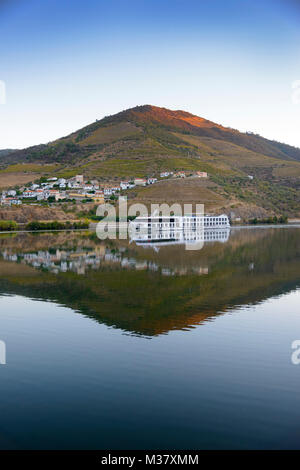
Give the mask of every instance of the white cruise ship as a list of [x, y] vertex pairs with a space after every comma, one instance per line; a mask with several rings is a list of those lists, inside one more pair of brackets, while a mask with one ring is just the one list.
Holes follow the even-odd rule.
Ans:
[[129, 224], [129, 231], [131, 240], [143, 246], [151, 244], [151, 245], [188, 244], [192, 245], [198, 243], [217, 242], [227, 242], [230, 234], [230, 224], [227, 215], [215, 216], [207, 216], [193, 215], [191, 216], [172, 216], [168, 217], [164, 216], [138, 217]]
[[230, 224], [228, 216], [224, 214], [219, 216], [201, 215], [194, 214], [196, 215], [172, 216], [164, 216], [152, 215], [147, 217], [145, 216], [139, 216], [129, 224], [130, 231], [147, 233], [148, 229], [160, 231], [170, 231], [171, 229], [180, 230], [217, 229], [230, 228]]

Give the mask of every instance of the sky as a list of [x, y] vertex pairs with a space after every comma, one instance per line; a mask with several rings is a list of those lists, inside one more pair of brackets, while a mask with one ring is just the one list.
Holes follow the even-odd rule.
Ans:
[[68, 134], [103, 117], [137, 105], [148, 104], [174, 109], [181, 109], [232, 128], [258, 133], [265, 137], [300, 147], [300, 0], [167, 0], [0, 0], [0, 148], [21, 148], [50, 141]]

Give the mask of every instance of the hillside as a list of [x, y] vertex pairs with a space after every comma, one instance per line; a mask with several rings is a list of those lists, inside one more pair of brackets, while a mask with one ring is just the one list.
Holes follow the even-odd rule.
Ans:
[[[216, 207], [225, 208], [253, 207], [262, 208], [271, 213], [285, 213], [299, 216], [300, 190], [300, 149], [265, 139], [260, 136], [231, 129], [183, 111], [175, 111], [146, 105], [133, 108], [95, 122], [67, 136], [45, 145], [40, 145], [1, 156], [0, 177], [0, 187], [8, 186], [8, 181], [32, 181], [43, 175], [52, 175], [69, 177], [81, 172], [88, 177], [95, 177], [103, 182], [111, 182], [141, 176], [151, 176], [165, 170], [208, 171], [210, 178], [210, 187], [206, 194], [214, 193]], [[189, 187], [190, 198], [205, 203], [205, 182], [194, 181], [194, 191]], [[146, 198], [147, 192], [153, 192], [153, 188], [145, 188], [131, 194], [131, 199]], [[160, 183], [156, 196], [158, 202], [164, 199], [165, 183]], [[254, 176], [253, 180], [248, 179], [248, 175]], [[199, 193], [199, 184], [203, 186]]]
[[5, 157], [10, 154], [16, 152], [16, 150], [12, 149], [3, 149], [1, 150], [0, 151], [0, 158], [3, 157]]

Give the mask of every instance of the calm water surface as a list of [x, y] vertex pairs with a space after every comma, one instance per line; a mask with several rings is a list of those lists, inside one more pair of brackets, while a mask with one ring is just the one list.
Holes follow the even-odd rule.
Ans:
[[0, 448], [5, 449], [135, 449], [300, 448], [300, 367], [291, 363], [291, 343], [300, 337], [300, 228], [233, 229], [228, 240], [207, 242], [201, 250], [187, 251], [182, 244], [148, 248], [124, 241], [102, 243], [89, 233], [24, 234], [0, 237], [0, 339], [6, 342], [8, 364], [0, 366]]

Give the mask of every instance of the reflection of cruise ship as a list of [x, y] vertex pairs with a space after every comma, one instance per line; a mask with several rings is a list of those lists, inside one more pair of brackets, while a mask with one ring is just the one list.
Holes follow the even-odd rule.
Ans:
[[138, 245], [142, 245], [151, 244], [151, 246], [156, 245], [185, 244], [193, 244], [209, 242], [219, 242], [226, 243], [229, 239], [230, 229], [226, 227], [222, 229], [198, 229], [194, 230], [186, 229], [181, 230], [167, 229], [160, 231], [155, 228], [151, 228], [145, 232], [143, 229], [139, 230], [135, 233], [131, 232], [131, 241], [134, 241]]
[[204, 216], [196, 215], [194, 216], [185, 216], [181, 217], [177, 216], [165, 217], [151, 216], [153, 217], [137, 217], [134, 221], [130, 223], [129, 232], [132, 240], [141, 245], [150, 244], [154, 245], [173, 244], [194, 244], [215, 241], [224, 242], [228, 241], [230, 232], [230, 224], [227, 215], [215, 216]]

